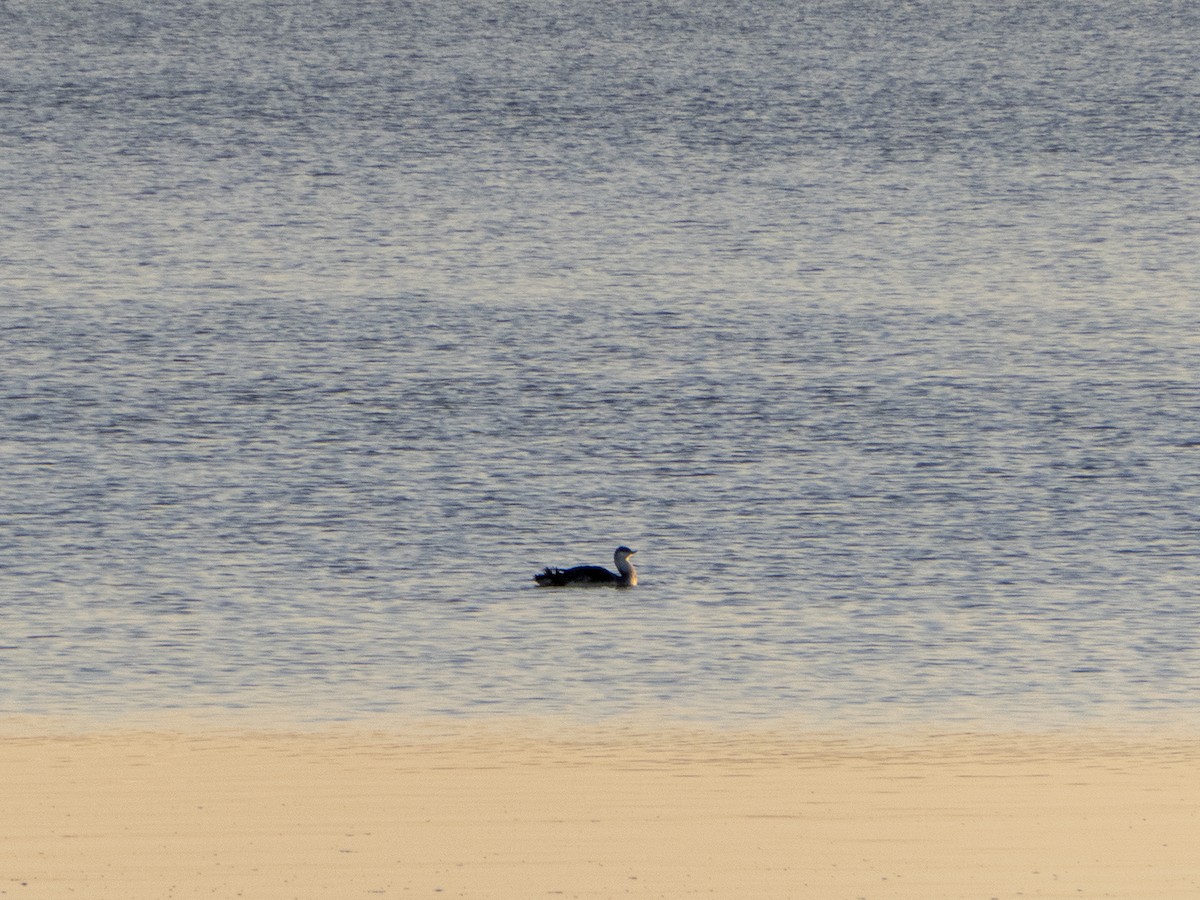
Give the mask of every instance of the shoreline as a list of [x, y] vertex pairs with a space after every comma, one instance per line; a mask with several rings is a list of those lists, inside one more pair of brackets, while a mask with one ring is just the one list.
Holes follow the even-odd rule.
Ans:
[[0, 827], [0, 894], [32, 898], [289, 897], [422, 896], [510, 897], [715, 896], [843, 898], [1093, 897], [1180, 898], [1200, 895], [1200, 868], [1192, 859], [1200, 834], [1200, 743], [1187, 733], [1134, 734], [1102, 730], [966, 733], [904, 731], [807, 733], [781, 729], [576, 725], [539, 721], [434, 721], [295, 729], [189, 726], [34, 732], [9, 719], [0, 729], [0, 761], [9, 786]]

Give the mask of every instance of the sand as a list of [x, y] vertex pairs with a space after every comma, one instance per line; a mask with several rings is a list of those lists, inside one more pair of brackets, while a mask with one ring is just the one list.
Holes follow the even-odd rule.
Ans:
[[435, 723], [382, 729], [342, 728], [307, 733], [178, 728], [0, 735], [0, 767], [4, 780], [0, 836], [0, 896], [27, 898], [196, 898], [536, 897], [905, 898], [1200, 898], [1200, 743], [1187, 737], [1042, 734], [908, 736], [867, 734], [837, 736], [771, 732]]

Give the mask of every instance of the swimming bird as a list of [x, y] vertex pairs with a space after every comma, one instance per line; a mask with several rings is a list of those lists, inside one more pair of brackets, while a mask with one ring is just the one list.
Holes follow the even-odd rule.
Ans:
[[602, 586], [627, 587], [636, 585], [638, 581], [636, 570], [628, 558], [638, 551], [620, 545], [614, 553], [614, 560], [618, 573], [614, 573], [600, 566], [586, 565], [578, 566], [563, 570], [555, 567], [548, 567], [542, 572], [533, 577], [539, 586]]

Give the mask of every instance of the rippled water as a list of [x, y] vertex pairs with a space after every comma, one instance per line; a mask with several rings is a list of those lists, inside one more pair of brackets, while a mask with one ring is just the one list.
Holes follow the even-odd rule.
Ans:
[[[1200, 13], [1176, 3], [662, 4], [253, 3], [89, 5], [45, 1], [6, 6], [12, 50], [0, 71], [0, 272], [0, 712], [135, 716], [169, 709], [321, 719], [491, 712], [731, 721], [1200, 724], [1200, 391], [1200, 206]], [[530, 576], [545, 564], [608, 563], [618, 542], [638, 547], [641, 584], [634, 591], [539, 591]]]

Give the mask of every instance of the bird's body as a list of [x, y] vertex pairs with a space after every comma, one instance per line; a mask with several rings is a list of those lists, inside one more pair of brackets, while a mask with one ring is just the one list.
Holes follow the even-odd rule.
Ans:
[[607, 586], [624, 587], [633, 586], [638, 583], [636, 570], [628, 558], [636, 551], [622, 545], [614, 552], [614, 561], [618, 571], [614, 573], [600, 566], [585, 565], [564, 569], [549, 567], [533, 577], [539, 586]]

